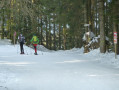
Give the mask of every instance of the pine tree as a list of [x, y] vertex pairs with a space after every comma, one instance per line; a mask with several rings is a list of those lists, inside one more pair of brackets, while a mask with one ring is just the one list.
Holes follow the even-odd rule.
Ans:
[[105, 53], [106, 52], [105, 43], [105, 36], [104, 23], [104, 12], [103, 14], [104, 10], [104, 0], [99, 0], [99, 18], [100, 22], [99, 20], [100, 24], [100, 51], [101, 53]]

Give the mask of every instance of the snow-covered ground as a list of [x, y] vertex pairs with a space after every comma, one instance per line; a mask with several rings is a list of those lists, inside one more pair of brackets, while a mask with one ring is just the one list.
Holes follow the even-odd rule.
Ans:
[[25, 51], [25, 55], [20, 55], [19, 45], [11, 45], [7, 43], [4, 43], [4, 41], [0, 41], [0, 90], [119, 90], [119, 60], [114, 58], [114, 53], [110, 53], [102, 54], [99, 53], [99, 49], [91, 51], [90, 53], [86, 54], [83, 53], [83, 48], [79, 49], [75, 48], [71, 50], [61, 51], [63, 50], [57, 51], [51, 51], [46, 49], [42, 46], [39, 46], [40, 51], [38, 51], [38, 55], [34, 55], [34, 50], [26, 46], [24, 47]]

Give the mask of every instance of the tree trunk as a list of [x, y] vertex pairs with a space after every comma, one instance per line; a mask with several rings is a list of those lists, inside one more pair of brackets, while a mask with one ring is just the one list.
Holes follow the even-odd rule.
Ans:
[[[117, 22], [113, 22], [113, 29], [114, 31], [112, 32], [117, 32], [118, 24], [115, 23]], [[115, 49], [114, 48], [116, 55], [118, 50], [117, 48], [117, 44], [114, 44], [114, 47]]]
[[95, 24], [94, 22], [95, 18], [94, 20], [95, 16], [94, 8], [95, 10], [94, 6], [96, 1], [95, 0], [91, 0], [91, 30], [94, 34], [95, 32]]
[[1, 39], [4, 39], [5, 30], [4, 29], [5, 18], [4, 15], [4, 8], [2, 8], [3, 13], [1, 14], [3, 14], [2, 17], [2, 25], [1, 29], [2, 27], [2, 32]]
[[43, 27], [42, 16], [40, 17], [41, 19], [41, 29], [40, 40], [41, 41], [40, 44], [43, 45]]
[[118, 22], [119, 18], [118, 20], [119, 12], [118, 14], [119, 10], [117, 8], [119, 5], [119, 1], [117, 1], [119, 0], [115, 1], [113, 8], [113, 29], [114, 31], [112, 32], [117, 32], [117, 44], [113, 44], [115, 45], [115, 50], [116, 54], [119, 54], [119, 33]]
[[104, 8], [104, 2], [103, 1], [105, 0], [99, 0], [99, 18], [100, 22], [99, 20], [100, 24], [100, 51], [101, 53], [105, 53], [106, 52], [105, 41], [105, 36], [104, 23], [104, 12], [103, 14]]
[[66, 25], [64, 23], [63, 30], [63, 42], [64, 50], [66, 50]]
[[55, 29], [56, 25], [54, 21], [54, 26], [53, 33], [53, 37], [54, 41], [53, 39], [54, 50], [56, 50], [56, 34], [55, 36], [56, 32], [56, 27]]
[[117, 34], [117, 53], [119, 56], [119, 25], [118, 23]]
[[98, 17], [98, 13], [97, 15], [98, 11], [98, 9], [97, 2], [99, 0], [96, 0], [96, 20], [95, 18], [96, 22], [96, 27], [95, 34], [97, 37], [98, 33], [98, 26], [97, 28], [98, 24], [98, 19], [97, 21]]
[[61, 24], [59, 24], [59, 51], [61, 48]]
[[[87, 4], [85, 5], [84, 3], [84, 24], [88, 24], [88, 20], [87, 16], [88, 12], [87, 14], [87, 7], [88, 9]], [[85, 32], [89, 31], [88, 30], [88, 27], [85, 27]]]
[[48, 49], [48, 28], [47, 30], [48, 25], [47, 16], [46, 17], [46, 46]]
[[51, 25], [50, 16], [49, 18], [49, 49], [51, 50], [52, 49], [52, 45], [50, 44], [52, 44], [51, 33]]

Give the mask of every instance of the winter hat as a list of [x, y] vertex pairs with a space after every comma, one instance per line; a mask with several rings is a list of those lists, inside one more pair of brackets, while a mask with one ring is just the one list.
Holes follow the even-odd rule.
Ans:
[[22, 34], [19, 35], [22, 36]]

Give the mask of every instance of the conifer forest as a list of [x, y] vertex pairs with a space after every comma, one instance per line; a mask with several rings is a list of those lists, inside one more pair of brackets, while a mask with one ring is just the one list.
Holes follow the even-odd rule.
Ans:
[[[10, 39], [12, 44], [14, 41], [14, 33], [16, 33], [16, 37], [15, 39], [17, 43], [17, 38], [20, 33], [21, 33], [25, 36], [26, 40], [26, 45], [30, 45], [30, 41], [34, 33], [38, 36], [40, 43], [38, 44], [42, 45], [51, 50], [68, 50], [74, 48], [79, 48], [84, 47], [84, 52], [86, 53], [93, 49], [95, 49], [100, 48], [100, 52], [103, 53], [114, 51], [118, 54], [119, 54], [119, 0], [0, 0], [0, 38], [3, 39]], [[116, 32], [117, 36], [117, 40], [115, 42], [114, 38], [114, 34]]]

